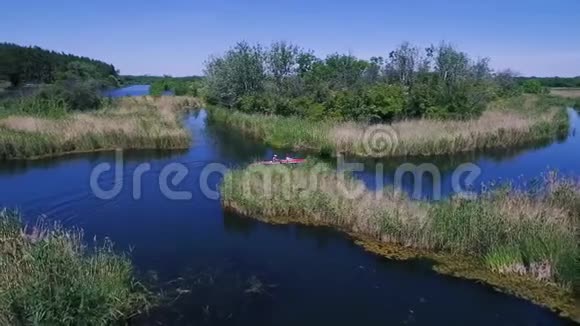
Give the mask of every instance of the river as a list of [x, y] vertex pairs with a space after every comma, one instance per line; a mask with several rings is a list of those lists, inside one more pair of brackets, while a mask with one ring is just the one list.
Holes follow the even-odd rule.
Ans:
[[[223, 212], [219, 200], [207, 198], [199, 187], [200, 174], [208, 164], [218, 162], [230, 167], [242, 166], [257, 159], [271, 156], [273, 150], [235, 134], [206, 125], [204, 110], [187, 118], [186, 123], [193, 134], [193, 144], [189, 150], [178, 152], [136, 151], [124, 153], [122, 188], [119, 195], [109, 200], [98, 199], [90, 187], [90, 175], [94, 167], [104, 162], [114, 163], [115, 153], [95, 153], [32, 161], [0, 162], [0, 206], [18, 208], [30, 221], [41, 215], [60, 221], [67, 226], [83, 227], [87, 239], [110, 237], [121, 251], [129, 251], [140, 275], [164, 285], [165, 290], [180, 293], [170, 305], [156, 309], [139, 324], [232, 325], [371, 325], [404, 324], [557, 325], [570, 323], [548, 310], [526, 301], [497, 292], [487, 286], [433, 272], [428, 261], [392, 261], [364, 251], [342, 233], [326, 228], [289, 225], [271, 225]], [[461, 163], [472, 162], [481, 167], [482, 173], [476, 183], [499, 179], [512, 180], [531, 178], [553, 167], [567, 174], [580, 176], [579, 140], [572, 127], [569, 136], [557, 143], [510, 153], [483, 154], [431, 159], [442, 166], [443, 194], [449, 194], [450, 172]], [[160, 189], [158, 180], [162, 169], [172, 161], [186, 165], [190, 173], [175, 189], [192, 191], [193, 199], [178, 201], [167, 199]], [[151, 170], [143, 174], [141, 199], [135, 199], [132, 187], [134, 171], [144, 162], [151, 163]], [[98, 181], [103, 188], [111, 188], [114, 181], [113, 173], [104, 173]], [[376, 181], [370, 171], [357, 174], [372, 188]], [[209, 186], [215, 190], [221, 177], [217, 172], [209, 176]], [[386, 163], [388, 175], [400, 161], [392, 160]], [[578, 115], [570, 110], [573, 126], [578, 126]], [[428, 162], [419, 158], [415, 163]]]

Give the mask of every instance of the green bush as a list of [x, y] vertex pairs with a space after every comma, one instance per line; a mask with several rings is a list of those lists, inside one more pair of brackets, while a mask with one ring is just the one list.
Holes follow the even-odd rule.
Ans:
[[270, 98], [262, 95], [249, 95], [241, 98], [236, 104], [236, 108], [243, 112], [249, 113], [256, 112], [269, 113], [273, 113], [274, 109]]
[[43, 88], [37, 96], [42, 99], [49, 99], [54, 98], [63, 100], [69, 110], [82, 111], [95, 110], [101, 108], [103, 97], [101, 93], [100, 84], [94, 80], [83, 81], [79, 80], [70, 79], [68, 80], [61, 81]]
[[[295, 114], [304, 117], [324, 117], [334, 119], [390, 122], [394, 120], [435, 114], [442, 118], [465, 118], [479, 115], [494, 97], [504, 96], [519, 87], [512, 71], [507, 71], [493, 75], [488, 59], [471, 60], [468, 55], [445, 43], [423, 50], [406, 43], [390, 53], [388, 58], [373, 58], [369, 61], [359, 59], [351, 55], [333, 53], [325, 58], [318, 58], [311, 52], [285, 42], [275, 42], [269, 47], [242, 42], [237, 44], [220, 57], [213, 57], [207, 62], [203, 93], [208, 103], [230, 108], [243, 108], [244, 112], [290, 115]], [[320, 114], [321, 105], [325, 113]], [[308, 112], [312, 107], [316, 112]]]
[[365, 118], [369, 117], [384, 121], [389, 121], [403, 116], [406, 104], [406, 97], [403, 88], [398, 85], [379, 85], [381, 84], [369, 87], [364, 94], [365, 98], [365, 109], [363, 114]]
[[171, 93], [177, 96], [183, 96], [187, 95], [197, 97], [199, 92], [200, 85], [199, 82], [193, 81], [189, 81], [181, 80], [167, 76], [162, 79], [154, 81], [151, 85], [150, 90], [150, 95], [155, 96], [159, 96], [163, 95], [167, 93]]
[[522, 88], [525, 93], [532, 94], [544, 94], [548, 93], [548, 92], [547, 88], [543, 87], [542, 83], [538, 80], [532, 79], [528, 80], [527, 80], [522, 83]]
[[19, 215], [12, 212], [0, 211], [0, 323], [16, 325], [109, 325], [114, 322], [128, 318], [147, 306], [146, 291], [134, 280], [131, 262], [126, 257], [115, 254], [109, 240], [102, 245], [89, 250], [83, 242], [82, 232], [66, 230], [58, 225], [48, 226], [42, 223], [23, 231]]
[[68, 104], [61, 98], [56, 97], [24, 96], [22, 97], [12, 98], [0, 101], [0, 111], [4, 114], [9, 114], [28, 115], [53, 118], [60, 118], [65, 116], [69, 109]]

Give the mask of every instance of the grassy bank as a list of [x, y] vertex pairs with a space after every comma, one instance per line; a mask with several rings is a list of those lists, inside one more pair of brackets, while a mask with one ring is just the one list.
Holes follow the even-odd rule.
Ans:
[[480, 117], [469, 120], [438, 120], [428, 119], [399, 121], [388, 125], [374, 125], [328, 121], [311, 121], [296, 117], [284, 117], [272, 115], [249, 114], [217, 108], [211, 108], [209, 117], [211, 121], [233, 128], [275, 147], [314, 151], [326, 154], [334, 154], [338, 152], [361, 156], [372, 156], [376, 157], [434, 155], [490, 149], [514, 147], [553, 138], [566, 133], [568, 126], [567, 114], [563, 108], [554, 106], [547, 99], [531, 96], [524, 96], [517, 98], [494, 102]]
[[[49, 116], [31, 113], [35, 107], [20, 111], [16, 109], [5, 110], [0, 118], [0, 159], [24, 159], [57, 155], [66, 153], [105, 150], [120, 148], [125, 149], [160, 149], [187, 148], [190, 143], [190, 134], [182, 124], [181, 113], [190, 108], [198, 108], [202, 105], [198, 99], [189, 97], [136, 97], [114, 100], [106, 108], [88, 112], [56, 112]], [[49, 107], [39, 107], [50, 103], [26, 103], [21, 105], [39, 106], [37, 111], [45, 110]]]
[[109, 325], [114, 322], [124, 320], [137, 313], [147, 305], [145, 290], [134, 281], [131, 262], [127, 258], [114, 253], [110, 241], [95, 249], [87, 249], [83, 242], [82, 231], [68, 231], [56, 225], [49, 226], [39, 225], [33, 228], [23, 229], [18, 215], [7, 211], [0, 211], [0, 324], [5, 325]]
[[553, 87], [555, 88], [550, 88], [550, 94], [556, 96], [557, 96], [574, 99], [580, 99], [580, 88], [576, 88], [572, 87], [569, 88], [565, 87]]
[[561, 99], [567, 106], [572, 107], [579, 111], [580, 107], [580, 88], [550, 88], [550, 94]]
[[[580, 193], [578, 186], [572, 183], [550, 180], [534, 193], [526, 193], [508, 188], [486, 193], [473, 200], [455, 198], [435, 203], [411, 201], [405, 194], [386, 189], [381, 196], [367, 190], [361, 182], [349, 177], [341, 178], [325, 164], [310, 164], [299, 167], [271, 166], [251, 166], [243, 170], [234, 170], [226, 175], [221, 188], [224, 207], [245, 215], [271, 221], [295, 222], [330, 226], [338, 228], [361, 238], [381, 243], [387, 243], [428, 253], [444, 253], [473, 259], [477, 268], [484, 269], [490, 274], [516, 276], [521, 279], [545, 285], [558, 284], [558, 293], [568, 293], [564, 303], [542, 302], [556, 309], [573, 310], [574, 304], [569, 301], [571, 290], [578, 282], [580, 275], [578, 235], [578, 224]], [[528, 294], [530, 286], [523, 286], [523, 292], [513, 289], [516, 294], [530, 298], [534, 296], [548, 300], [549, 295]], [[500, 280], [496, 285], [510, 288]], [[470, 268], [463, 268], [463, 275]]]

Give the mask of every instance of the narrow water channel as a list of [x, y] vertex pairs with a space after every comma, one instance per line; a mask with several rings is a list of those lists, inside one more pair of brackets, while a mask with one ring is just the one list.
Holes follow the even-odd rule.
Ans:
[[[161, 284], [177, 293], [171, 306], [157, 309], [139, 324], [222, 325], [375, 325], [398, 324], [557, 325], [570, 323], [551, 312], [526, 301], [496, 292], [487, 286], [434, 273], [426, 261], [396, 262], [366, 252], [341, 233], [326, 228], [295, 226], [276, 226], [224, 213], [218, 200], [208, 198], [201, 193], [199, 181], [203, 168], [211, 163], [219, 162], [231, 167], [240, 166], [272, 154], [271, 149], [233, 134], [205, 126], [205, 112], [201, 112], [186, 119], [195, 139], [190, 150], [179, 152], [124, 152], [122, 191], [115, 198], [108, 200], [97, 199], [90, 187], [90, 175], [94, 167], [103, 162], [114, 163], [115, 153], [98, 153], [67, 156], [54, 159], [0, 163], [0, 206], [17, 208], [30, 220], [44, 214], [48, 218], [62, 221], [65, 225], [82, 227], [88, 239], [110, 237], [121, 251], [132, 250], [131, 256], [140, 274]], [[572, 175], [580, 175], [580, 142], [573, 128], [566, 139], [550, 145], [493, 155], [474, 155], [435, 159], [442, 169], [444, 194], [452, 171], [459, 163], [472, 162], [481, 167], [482, 173], [476, 183], [500, 179], [522, 179], [534, 177], [550, 168]], [[187, 178], [174, 189], [193, 191], [192, 200], [174, 201], [163, 196], [158, 183], [160, 171], [171, 162], [185, 163], [189, 171]], [[140, 199], [134, 199], [132, 188], [133, 173], [141, 163], [151, 163], [151, 169], [142, 176], [143, 190]], [[106, 172], [98, 181], [104, 188], [112, 187], [115, 175]], [[364, 172], [359, 174], [371, 188], [374, 184], [373, 172]], [[219, 174], [211, 174], [208, 182], [214, 190], [220, 180]], [[402, 161], [390, 161], [385, 178]], [[578, 126], [578, 114], [570, 110], [573, 126]]]

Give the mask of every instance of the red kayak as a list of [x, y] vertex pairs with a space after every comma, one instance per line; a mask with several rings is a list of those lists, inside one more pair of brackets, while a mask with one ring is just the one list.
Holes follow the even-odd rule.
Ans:
[[303, 159], [295, 158], [288, 158], [286, 159], [278, 160], [274, 161], [272, 160], [268, 161], [264, 161], [258, 162], [259, 164], [266, 165], [288, 164], [298, 164], [303, 163], [307, 160]]

